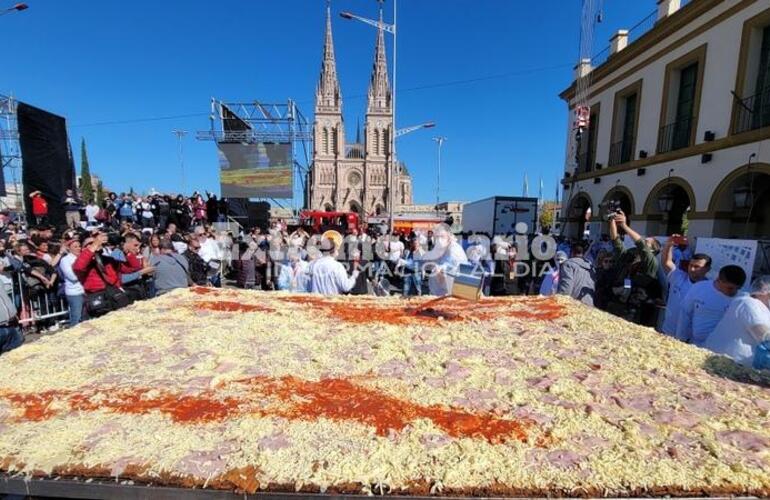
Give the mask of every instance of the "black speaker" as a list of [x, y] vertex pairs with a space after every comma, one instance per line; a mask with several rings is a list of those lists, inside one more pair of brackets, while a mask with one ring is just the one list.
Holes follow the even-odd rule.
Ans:
[[640, 168], [638, 169], [637, 170], [637, 174], [638, 176], [642, 176], [645, 175], [646, 171], [646, 169], [644, 168]]
[[706, 153], [702, 155], [701, 159], [701, 163], [704, 164], [711, 162], [713, 158], [713, 154], [711, 153]]
[[644, 159], [648, 157], [648, 155], [647, 151], [643, 150], [640, 150], [639, 153], [639, 157], [640, 159]]
[[597, 184], [601, 183], [601, 177], [595, 177], [593, 182], [595, 183], [593, 184]]
[[269, 225], [270, 215], [270, 203], [262, 201], [260, 202], [250, 202], [248, 208], [248, 227], [252, 228], [254, 227], [258, 227], [263, 230], [267, 229]]
[[704, 141], [707, 142], [713, 142], [715, 139], [715, 133], [712, 131], [706, 131], [704, 134]]

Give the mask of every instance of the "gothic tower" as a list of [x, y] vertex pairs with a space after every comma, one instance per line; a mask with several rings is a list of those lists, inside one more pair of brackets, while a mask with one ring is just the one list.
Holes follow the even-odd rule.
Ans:
[[314, 130], [314, 160], [311, 183], [312, 188], [310, 206], [319, 209], [336, 208], [338, 191], [336, 187], [339, 175], [337, 161], [344, 152], [344, 125], [342, 113], [342, 98], [337, 73], [331, 22], [331, 7], [327, 4], [325, 38], [320, 76], [316, 91]]
[[[377, 29], [373, 65], [368, 91], [363, 143], [359, 143], [361, 138], [357, 135], [355, 143], [347, 144], [345, 139], [340, 88], [337, 78], [331, 23], [331, 12], [327, 5], [326, 33], [321, 74], [316, 93], [314, 132], [314, 153], [310, 184], [309, 208], [317, 210], [356, 211], [368, 217], [390, 212], [387, 187], [388, 179], [388, 167], [391, 160], [391, 139], [393, 132], [393, 120], [392, 97], [388, 74], [383, 25]], [[396, 190], [395, 205], [412, 204], [411, 187], [411, 178], [400, 164], [393, 184]], [[379, 21], [383, 20], [382, 8], [380, 4]]]

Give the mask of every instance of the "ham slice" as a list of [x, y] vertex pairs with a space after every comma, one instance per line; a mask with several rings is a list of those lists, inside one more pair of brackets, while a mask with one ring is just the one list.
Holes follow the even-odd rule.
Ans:
[[453, 381], [457, 381], [466, 379], [470, 375], [471, 371], [460, 364], [454, 361], [446, 362], [446, 377]]
[[225, 460], [221, 457], [218, 451], [213, 450], [211, 451], [195, 451], [185, 456], [176, 464], [175, 469], [183, 475], [188, 475], [200, 478], [209, 478], [225, 473], [227, 464]]
[[428, 434], [420, 437], [420, 440], [423, 446], [430, 450], [440, 448], [445, 446], [451, 443], [452, 439], [445, 435], [437, 434]]
[[266, 436], [259, 439], [258, 443], [261, 449], [275, 451], [286, 448], [291, 447], [292, 444], [285, 434], [279, 432], [270, 436]]
[[653, 412], [652, 417], [655, 422], [661, 424], [668, 425], [679, 428], [692, 428], [700, 423], [700, 418], [696, 415], [687, 411], [678, 411], [667, 410], [663, 411]]
[[546, 375], [546, 376], [531, 378], [527, 379], [527, 383], [531, 388], [543, 390], [547, 390], [554, 384], [556, 380], [554, 377]]
[[568, 450], [559, 449], [548, 452], [544, 452], [540, 450], [531, 450], [527, 453], [529, 462], [536, 466], [550, 466], [560, 470], [577, 468], [579, 464], [586, 458], [582, 455]]
[[402, 378], [410, 368], [410, 365], [403, 361], [398, 359], [391, 359], [379, 367], [377, 370], [378, 375], [385, 377], [398, 378]]
[[736, 430], [738, 431], [721, 431], [716, 433], [716, 437], [719, 442], [723, 444], [727, 444], [742, 449], [757, 452], [767, 450], [770, 446], [770, 439], [753, 432]]

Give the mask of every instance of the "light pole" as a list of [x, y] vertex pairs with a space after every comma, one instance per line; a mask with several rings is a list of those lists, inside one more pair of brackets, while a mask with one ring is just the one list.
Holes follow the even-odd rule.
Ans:
[[437, 136], [432, 139], [437, 143], [438, 157], [437, 172], [436, 195], [436, 211], [438, 214], [438, 206], [440, 202], [440, 188], [441, 166], [441, 156], [443, 143], [447, 140], [447, 137], [441, 136]]
[[0, 10], [0, 16], [6, 15], [11, 13], [16, 12], [22, 11], [28, 9], [28, 5], [25, 3], [18, 3], [13, 6], [2, 10]]
[[[350, 20], [356, 20], [375, 27], [393, 35], [393, 81], [391, 101], [392, 109], [393, 130], [396, 131], [397, 58], [397, 0], [393, 0], [393, 23], [389, 24], [382, 21], [382, 4], [385, 0], [377, 0], [380, 5], [380, 19], [376, 21], [374, 20], [355, 15], [349, 12], [341, 12], [340, 16], [345, 19]], [[390, 216], [389, 227], [392, 234], [394, 226], [394, 213], [395, 213], [393, 188], [397, 162], [396, 143], [396, 134], [390, 134], [391, 161], [389, 171], [388, 199]]]
[[182, 194], [186, 194], [186, 188], [184, 168], [184, 161], [183, 140], [184, 136], [186, 136], [188, 132], [184, 130], [175, 129], [171, 132], [176, 135], [178, 140], [178, 158], [181, 172], [181, 176]]

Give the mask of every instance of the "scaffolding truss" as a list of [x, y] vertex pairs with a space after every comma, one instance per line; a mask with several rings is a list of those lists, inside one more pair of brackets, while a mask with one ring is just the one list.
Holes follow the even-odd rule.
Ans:
[[[22, 161], [17, 120], [17, 103], [13, 97], [0, 94], [0, 158], [6, 185], [7, 194], [5, 199], [0, 199], [0, 209], [15, 209], [19, 211], [18, 216], [23, 217], [23, 195], [21, 187], [21, 175]], [[8, 197], [15, 197], [15, 206], [9, 206]], [[10, 179], [13, 192], [8, 188]]]
[[[245, 102], [225, 102], [212, 98], [210, 117], [211, 126], [209, 131], [198, 131], [195, 137], [199, 140], [220, 143], [238, 143], [251, 144], [263, 142], [279, 142], [291, 144], [292, 158], [295, 174], [295, 178], [299, 179], [299, 183], [294, 182], [293, 190], [292, 207], [296, 213], [298, 200], [302, 204], [307, 191], [307, 180], [311, 162], [312, 148], [312, 127], [291, 98], [287, 103], [273, 104], [263, 103], [259, 101]], [[276, 205], [283, 206], [278, 200], [271, 199]]]

